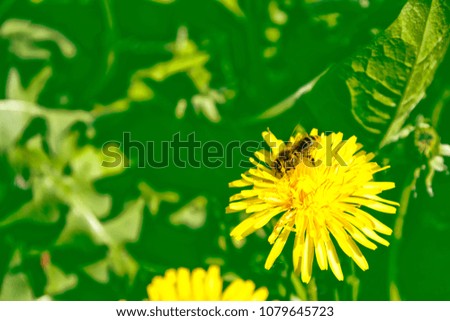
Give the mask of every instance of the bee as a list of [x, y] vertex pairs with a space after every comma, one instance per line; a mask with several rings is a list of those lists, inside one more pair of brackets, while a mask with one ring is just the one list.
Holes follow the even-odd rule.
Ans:
[[[273, 162], [272, 166], [276, 173], [280, 176], [293, 169], [302, 162], [307, 162], [313, 166], [315, 161], [309, 152], [314, 148], [317, 137], [306, 134], [304, 130], [302, 130], [294, 136], [294, 139], [286, 143], [284, 148]], [[297, 126], [296, 130], [299, 131], [298, 128]]]

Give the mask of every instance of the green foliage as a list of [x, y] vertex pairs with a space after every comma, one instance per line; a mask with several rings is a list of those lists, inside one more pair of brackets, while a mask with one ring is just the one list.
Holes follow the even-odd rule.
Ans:
[[385, 132], [384, 137], [381, 142], [382, 146], [391, 141], [393, 137], [400, 131], [410, 113], [425, 95], [425, 91], [433, 79], [435, 72], [447, 49], [450, 38], [450, 8], [447, 1], [410, 1], [405, 6], [394, 23], [377, 37], [372, 44], [357, 53], [343, 68], [344, 76], [351, 95], [352, 105], [352, 112], [355, 118], [366, 130], [378, 134]]
[[[254, 1], [160, 0], [102, 1], [20, 0], [0, 3], [0, 85], [3, 89], [0, 102], [0, 300], [93, 300], [144, 299], [146, 284], [169, 268], [184, 266], [190, 268], [220, 263], [227, 279], [236, 275], [270, 289], [270, 299], [450, 300], [450, 279], [445, 268], [450, 264], [450, 220], [446, 197], [450, 189], [445, 157], [450, 156], [449, 111], [450, 83], [449, 70], [450, 6], [447, 0], [390, 1], [386, 0], [272, 0]], [[131, 132], [133, 141], [168, 141], [179, 131], [182, 138], [195, 131], [197, 141], [216, 141], [224, 145], [234, 141], [260, 140], [260, 133], [268, 127], [281, 138], [287, 138], [298, 123], [307, 129], [342, 131], [347, 138], [355, 134], [368, 151], [376, 152], [378, 162], [392, 167], [381, 179], [395, 182], [397, 187], [386, 196], [402, 203], [397, 217], [377, 217], [395, 230], [389, 248], [363, 252], [371, 266], [367, 272], [358, 271], [343, 258], [345, 281], [341, 283], [314, 269], [315, 283], [305, 287], [291, 271], [291, 262], [283, 257], [269, 272], [263, 266], [270, 248], [265, 229], [239, 242], [230, 239], [229, 232], [240, 220], [239, 215], [224, 214], [230, 192], [226, 186], [245, 170], [238, 165], [246, 156], [234, 153], [231, 167], [201, 168], [139, 168], [135, 151], [128, 153], [116, 148], [122, 159], [118, 167], [101, 166], [107, 158], [101, 149], [106, 142], [121, 141], [124, 132]]]

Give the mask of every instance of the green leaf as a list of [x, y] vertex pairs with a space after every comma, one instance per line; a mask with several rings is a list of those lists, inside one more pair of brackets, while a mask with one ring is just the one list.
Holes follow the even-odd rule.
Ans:
[[93, 213], [87, 209], [84, 211], [72, 211], [68, 216], [66, 225], [57, 242], [58, 246], [70, 243], [79, 235], [86, 235], [97, 245], [105, 245], [109, 247], [109, 252], [107, 258], [85, 268], [86, 273], [99, 282], [104, 282], [109, 278], [108, 274], [109, 268], [120, 276], [128, 275], [132, 280], [137, 270], [137, 264], [131, 256], [127, 252], [123, 246], [127, 243], [137, 241], [141, 230], [145, 201], [141, 198], [127, 204], [125, 208], [121, 214], [105, 223], [100, 222], [98, 218]]
[[42, 204], [39, 202], [31, 201], [22, 206], [19, 210], [8, 216], [4, 220], [0, 220], [0, 228], [6, 226], [10, 225], [16, 222], [28, 221], [45, 224], [54, 223], [59, 219], [60, 213], [58, 207], [51, 203], [46, 204]]
[[109, 274], [108, 272], [109, 264], [107, 259], [104, 259], [87, 266], [83, 267], [84, 272], [97, 282], [106, 284], [109, 280]]
[[48, 80], [52, 74], [52, 70], [51, 67], [45, 67], [33, 78], [27, 88], [23, 88], [19, 72], [15, 68], [11, 68], [9, 73], [8, 80], [6, 88], [6, 98], [8, 99], [25, 101], [33, 103], [37, 102], [39, 96]]
[[175, 203], [179, 202], [179, 195], [176, 193], [171, 191], [161, 192], [156, 191], [145, 182], [141, 182], [137, 185], [141, 193], [142, 197], [145, 201], [149, 210], [152, 215], [156, 215], [159, 211], [160, 206], [162, 202]]
[[[41, 136], [35, 136], [28, 141], [25, 146], [12, 149], [9, 153], [10, 163], [19, 168], [27, 167], [30, 171], [30, 182], [33, 193], [33, 201], [37, 204], [35, 209], [49, 201], [53, 202], [58, 201], [68, 206], [77, 213], [88, 213], [98, 218], [103, 218], [108, 214], [111, 206], [111, 196], [97, 193], [92, 184], [98, 179], [121, 172], [124, 168], [106, 168], [101, 165], [105, 156], [98, 150], [91, 146], [77, 148], [77, 136], [75, 133], [60, 139], [62, 143], [61, 154], [51, 156], [47, 155], [43, 149]], [[65, 175], [63, 171], [68, 165], [72, 170], [71, 175]], [[25, 217], [26, 210], [20, 217]]]
[[31, 287], [25, 274], [21, 273], [13, 274], [15, 273], [8, 273], [4, 278], [3, 283], [1, 287], [2, 290], [0, 294], [0, 301], [10, 300], [11, 301], [18, 301], [33, 300], [34, 296]]
[[57, 246], [69, 243], [76, 238], [77, 235], [86, 235], [98, 245], [102, 244], [107, 245], [109, 249], [107, 257], [99, 261], [84, 268], [85, 272], [98, 282], [105, 283], [109, 281], [109, 270], [120, 276], [128, 276], [129, 280], [133, 280], [138, 269], [138, 263], [129, 255], [124, 246], [127, 243], [138, 241], [141, 229], [145, 202], [142, 197], [136, 200], [129, 202], [118, 216], [104, 223], [100, 222], [91, 212], [73, 212], [69, 214], [67, 223], [60, 237], [57, 242]]
[[0, 101], [0, 152], [5, 150], [15, 143], [19, 139], [33, 117], [39, 114], [34, 104], [21, 101], [9, 100]]
[[38, 46], [38, 43], [46, 41], [53, 41], [58, 45], [61, 52], [66, 58], [73, 58], [76, 53], [76, 48], [72, 42], [59, 32], [55, 30], [42, 25], [30, 23], [30, 21], [18, 19], [8, 19], [0, 28], [0, 37], [2, 37], [10, 40], [9, 50], [22, 59], [47, 59], [51, 56], [51, 52], [44, 48]]
[[139, 236], [142, 223], [143, 211], [145, 204], [144, 200], [140, 198], [127, 204], [124, 210], [120, 215], [104, 224], [104, 228], [111, 238], [116, 244], [121, 244], [129, 242], [133, 242], [137, 241]]
[[22, 264], [22, 256], [20, 251], [16, 250], [10, 261], [9, 266], [9, 272], [6, 274], [0, 287], [0, 301], [9, 300], [13, 301], [24, 300], [33, 300], [34, 296], [33, 291], [30, 285], [27, 277], [24, 273], [20, 272], [15, 273], [14, 269], [18, 267]]
[[169, 221], [174, 225], [185, 225], [193, 229], [197, 229], [203, 226], [206, 220], [207, 211], [206, 209], [207, 203], [207, 199], [203, 196], [198, 196], [190, 202], [174, 213], [170, 215]]
[[70, 155], [71, 157], [66, 159], [70, 160], [70, 164], [73, 172], [73, 176], [78, 177], [76, 178], [85, 182], [91, 182], [101, 178], [118, 174], [122, 172], [124, 168], [120, 166], [114, 167], [107, 167], [102, 165], [106, 158], [103, 152], [92, 146], [88, 145], [79, 149], [74, 153]]
[[112, 272], [116, 275], [120, 277], [127, 276], [130, 283], [132, 283], [135, 277], [139, 267], [139, 264], [133, 258], [126, 250], [122, 245], [113, 245], [110, 249], [107, 257], [93, 264], [87, 266], [83, 268], [84, 272], [97, 282], [107, 284], [110, 280], [110, 272]]
[[284, 99], [280, 102], [273, 106], [269, 108], [259, 115], [257, 118], [262, 120], [267, 119], [274, 118], [278, 116], [292, 108], [295, 104], [297, 100], [298, 100], [304, 95], [308, 93], [313, 89], [315, 85], [321, 78], [323, 76], [328, 72], [328, 68], [325, 70], [316, 77], [310, 81], [306, 84], [297, 89], [296, 92]]
[[110, 249], [109, 257], [108, 255], [108, 261], [111, 267], [112, 271], [117, 275], [122, 277], [127, 276], [130, 283], [133, 282], [139, 267], [138, 263], [134, 260], [132, 256], [126, 251], [124, 247], [120, 246], [115, 246]]
[[58, 154], [63, 144], [62, 140], [66, 137], [67, 133], [71, 126], [78, 122], [82, 122], [89, 125], [94, 121], [93, 117], [90, 113], [80, 110], [69, 111], [67, 110], [55, 110], [43, 108], [33, 103], [24, 101], [14, 100], [0, 100], [0, 151], [4, 150], [10, 147], [19, 139], [30, 122], [33, 118], [40, 117], [45, 119], [48, 127], [47, 136], [47, 140], [52, 151]]
[[67, 275], [60, 269], [56, 266], [50, 263], [45, 267], [44, 271], [46, 275], [47, 279], [47, 283], [44, 292], [48, 295], [52, 296], [63, 293], [73, 288], [77, 285], [78, 281], [77, 276], [73, 274]]
[[[9, 100], [0, 101], [0, 116], [2, 116], [3, 122], [0, 119], [0, 134], [5, 134], [5, 148], [15, 142], [21, 135], [32, 118], [39, 117], [46, 119], [48, 128], [47, 137], [49, 145], [53, 152], [57, 153], [61, 152], [61, 139], [68, 130], [77, 122], [83, 122], [89, 125], [93, 122], [93, 117], [90, 113], [80, 110], [69, 111], [65, 110], [47, 109], [41, 107], [37, 105], [38, 98], [48, 80], [52, 74], [51, 67], [45, 67], [31, 80], [27, 88], [23, 87], [20, 75], [15, 68], [11, 68], [8, 78], [8, 82], [6, 88], [6, 98]], [[0, 151], [3, 144], [0, 141]]]
[[42, 115], [46, 118], [47, 122], [48, 129], [47, 138], [48, 143], [51, 149], [54, 153], [58, 153], [60, 149], [61, 145], [61, 139], [69, 130], [71, 126], [78, 122], [82, 122], [89, 125], [93, 122], [93, 118], [90, 113], [80, 110], [69, 111], [65, 110], [45, 110]]
[[102, 245], [111, 244], [111, 240], [109, 236], [96, 216], [88, 209], [83, 210], [71, 211], [67, 216], [67, 222], [56, 243], [57, 246], [61, 246], [73, 243], [77, 238], [79, 236], [88, 236], [94, 243], [98, 245]]
[[376, 134], [386, 133], [382, 139], [381, 146], [386, 145], [401, 129], [409, 114], [425, 96], [426, 89], [432, 81], [436, 70], [444, 56], [449, 43], [450, 33], [450, 8], [447, 0], [411, 0], [405, 5], [396, 21], [373, 41], [373, 43], [357, 53], [351, 59], [340, 66], [351, 96], [351, 105], [353, 116], [366, 130]]
[[244, 14], [241, 9], [237, 0], [217, 0], [229, 10], [237, 16], [242, 17], [244, 16]]

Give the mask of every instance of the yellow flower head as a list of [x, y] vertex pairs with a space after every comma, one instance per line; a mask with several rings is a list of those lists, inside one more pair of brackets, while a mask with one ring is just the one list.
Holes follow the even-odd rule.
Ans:
[[149, 299], [155, 301], [262, 301], [266, 300], [268, 296], [268, 288], [262, 287], [257, 290], [253, 281], [244, 281], [240, 279], [235, 279], [223, 292], [223, 281], [220, 272], [220, 267], [213, 265], [206, 271], [201, 268], [196, 268], [191, 272], [185, 268], [171, 269], [167, 270], [164, 276], [156, 276], [147, 287]]
[[270, 131], [263, 132], [263, 138], [271, 148], [270, 152], [265, 150], [254, 153], [263, 164], [250, 157], [250, 160], [256, 167], [241, 175], [241, 179], [230, 183], [230, 187], [252, 187], [232, 196], [227, 211], [228, 213], [244, 211], [250, 215], [231, 232], [231, 236], [239, 240], [268, 224], [275, 216], [280, 215], [268, 240], [273, 246], [265, 264], [265, 269], [270, 269], [281, 252], [291, 232], [295, 233], [293, 256], [294, 271], [300, 275], [303, 282], [308, 283], [311, 278], [314, 255], [321, 270], [330, 268], [338, 280], [344, 280], [340, 262], [332, 238], [336, 241], [340, 248], [363, 270], [368, 270], [368, 264], [355, 241], [372, 250], [378, 248], [372, 241], [388, 246], [388, 242], [376, 233], [390, 235], [392, 230], [366, 212], [366, 208], [389, 214], [395, 214], [398, 203], [386, 200], [378, 196], [381, 192], [395, 187], [393, 182], [374, 182], [373, 175], [377, 172], [384, 170], [389, 166], [381, 168], [376, 162], [370, 162], [375, 155], [361, 151], [362, 145], [356, 142], [355, 135], [343, 142], [343, 133], [319, 134], [315, 128], [310, 134], [300, 133], [293, 135], [287, 143], [277, 139]]

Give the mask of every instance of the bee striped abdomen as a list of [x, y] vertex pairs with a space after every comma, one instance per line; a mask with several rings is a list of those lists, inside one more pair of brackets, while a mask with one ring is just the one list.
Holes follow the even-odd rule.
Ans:
[[314, 159], [310, 155], [310, 151], [313, 146], [316, 139], [315, 137], [307, 135], [301, 139], [297, 142], [291, 143], [290, 142], [286, 143], [286, 146], [282, 152], [278, 156], [275, 160], [273, 164], [273, 168], [277, 174], [277, 176], [282, 176], [288, 171], [295, 168], [299, 164], [307, 158], [308, 163], [314, 163]]

